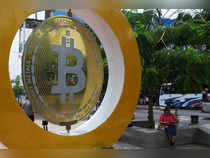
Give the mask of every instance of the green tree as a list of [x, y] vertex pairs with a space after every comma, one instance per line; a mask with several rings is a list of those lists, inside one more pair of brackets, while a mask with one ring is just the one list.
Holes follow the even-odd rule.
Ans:
[[25, 91], [21, 82], [21, 76], [20, 75], [16, 76], [17, 77], [13, 80], [11, 80], [11, 82], [13, 86], [12, 85], [13, 91], [14, 93], [16, 98], [17, 98], [19, 104], [20, 102], [20, 95], [26, 94], [25, 93]]
[[208, 17], [206, 12], [201, 15], [197, 15], [193, 18], [190, 14], [180, 13], [177, 18], [173, 26], [168, 27], [164, 26], [164, 20], [162, 20], [162, 14], [160, 9], [156, 9], [141, 13], [139, 13], [130, 11], [124, 12], [134, 31], [139, 48], [142, 64], [142, 90], [149, 98], [148, 118], [151, 128], [154, 128], [153, 105], [162, 84], [167, 83], [173, 83], [177, 93], [201, 92], [201, 83], [210, 84], [210, 77], [209, 79], [210, 71], [209, 67], [210, 65], [210, 53], [209, 49], [210, 43], [209, 39], [210, 27], [210, 21], [202, 17]]

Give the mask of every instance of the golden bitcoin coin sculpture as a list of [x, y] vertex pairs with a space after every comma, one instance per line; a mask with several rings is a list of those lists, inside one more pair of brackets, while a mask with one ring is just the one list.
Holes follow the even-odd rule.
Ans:
[[74, 120], [84, 120], [96, 104], [99, 97], [103, 81], [103, 67], [102, 58], [100, 54], [100, 51], [94, 38], [85, 26], [85, 25], [74, 19], [66, 16], [55, 16], [57, 17], [52, 17], [46, 20], [36, 28], [30, 36], [25, 46], [22, 62], [23, 78], [24, 87], [34, 108], [39, 115], [51, 122], [58, 124], [61, 122], [66, 122]]
[[[141, 82], [141, 68], [138, 49], [135, 37], [129, 24], [123, 14], [120, 10], [93, 10], [86, 9], [82, 10], [72, 9], [73, 14], [82, 19], [93, 29], [101, 41], [105, 50], [107, 56], [109, 68], [109, 77], [106, 94], [99, 108], [93, 117], [75, 130], [70, 131], [71, 136], [62, 136], [50, 133], [43, 130], [32, 122], [24, 113], [17, 103], [11, 87], [9, 76], [8, 67], [9, 54], [12, 41], [18, 29], [27, 16], [34, 12], [34, 10], [8, 9], [1, 9], [0, 12], [1, 23], [0, 28], [0, 50], [1, 56], [0, 61], [0, 65], [1, 80], [0, 85], [1, 89], [0, 96], [0, 122], [1, 126], [0, 131], [0, 141], [10, 149], [14, 148], [23, 149], [35, 149], [46, 148], [50, 149], [85, 148], [90, 148], [113, 145], [120, 137], [126, 129], [128, 124], [134, 113], [139, 95]], [[68, 32], [63, 31], [59, 37], [68, 36]], [[55, 43], [54, 50], [62, 44]], [[69, 100], [69, 93], [65, 98], [67, 103]], [[55, 94], [60, 99], [60, 94]], [[56, 84], [52, 86], [60, 85], [56, 83]]]

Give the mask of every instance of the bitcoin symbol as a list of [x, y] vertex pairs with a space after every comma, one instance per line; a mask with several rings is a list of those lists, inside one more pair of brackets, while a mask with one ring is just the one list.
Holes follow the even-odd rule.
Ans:
[[[60, 46], [56, 45], [52, 45], [52, 49], [58, 53], [58, 85], [54, 86], [52, 86], [51, 93], [54, 94], [60, 94], [60, 103], [65, 105], [66, 95], [69, 94], [69, 102], [70, 104], [73, 103], [74, 99], [74, 94], [79, 92], [83, 90], [85, 88], [86, 80], [85, 74], [82, 70], [82, 67], [84, 63], [83, 55], [79, 49], [74, 48], [74, 39], [70, 38], [70, 39], [63, 36], [62, 39], [62, 45]], [[78, 81], [76, 84], [76, 85], [71, 86], [67, 86], [66, 83], [66, 77], [67, 73], [72, 73], [77, 75]], [[66, 62], [68, 52], [70, 55], [74, 55], [77, 59], [76, 65], [74, 66], [67, 66]], [[69, 36], [70, 34], [69, 30], [68, 32], [67, 30], [66, 35]], [[70, 47], [67, 47], [67, 43], [68, 45], [70, 42]], [[71, 78], [70, 80], [72, 81], [73, 79]]]
[[72, 120], [85, 120], [88, 115], [95, 105], [99, 97], [103, 83], [103, 61], [100, 52], [100, 48], [98, 47], [94, 37], [86, 26], [80, 23], [72, 18], [63, 16], [56, 17], [51, 17], [37, 27], [29, 37], [24, 49], [22, 68], [23, 66], [23, 83], [30, 100], [38, 114], [52, 123], [58, 124], [61, 122], [66, 122], [67, 119]]

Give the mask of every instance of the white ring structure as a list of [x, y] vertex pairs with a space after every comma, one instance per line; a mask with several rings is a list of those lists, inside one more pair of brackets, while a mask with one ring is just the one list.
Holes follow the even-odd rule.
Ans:
[[93, 116], [86, 122], [77, 128], [70, 131], [70, 136], [75, 136], [87, 133], [95, 129], [107, 120], [110, 116], [118, 104], [123, 89], [124, 81], [124, 59], [123, 57], [121, 48], [117, 38], [113, 32], [110, 26], [98, 15], [92, 11], [88, 9], [73, 9], [72, 12], [74, 15], [83, 20], [93, 29], [100, 40], [105, 50], [108, 61], [109, 73], [108, 83], [106, 92], [103, 100], [99, 108]]

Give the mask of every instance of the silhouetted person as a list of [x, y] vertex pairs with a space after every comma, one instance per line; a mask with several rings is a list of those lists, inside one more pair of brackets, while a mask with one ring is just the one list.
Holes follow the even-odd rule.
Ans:
[[46, 119], [42, 119], [43, 130], [44, 129], [46, 131], [48, 131], [48, 121]]
[[24, 111], [30, 119], [34, 122], [34, 113], [32, 107], [32, 105], [29, 101], [27, 97], [26, 96], [26, 100], [24, 104], [23, 105], [23, 109]]
[[210, 98], [208, 96], [208, 88], [204, 88], [204, 90], [202, 92], [202, 101], [205, 102], [209, 102], [210, 100]]

